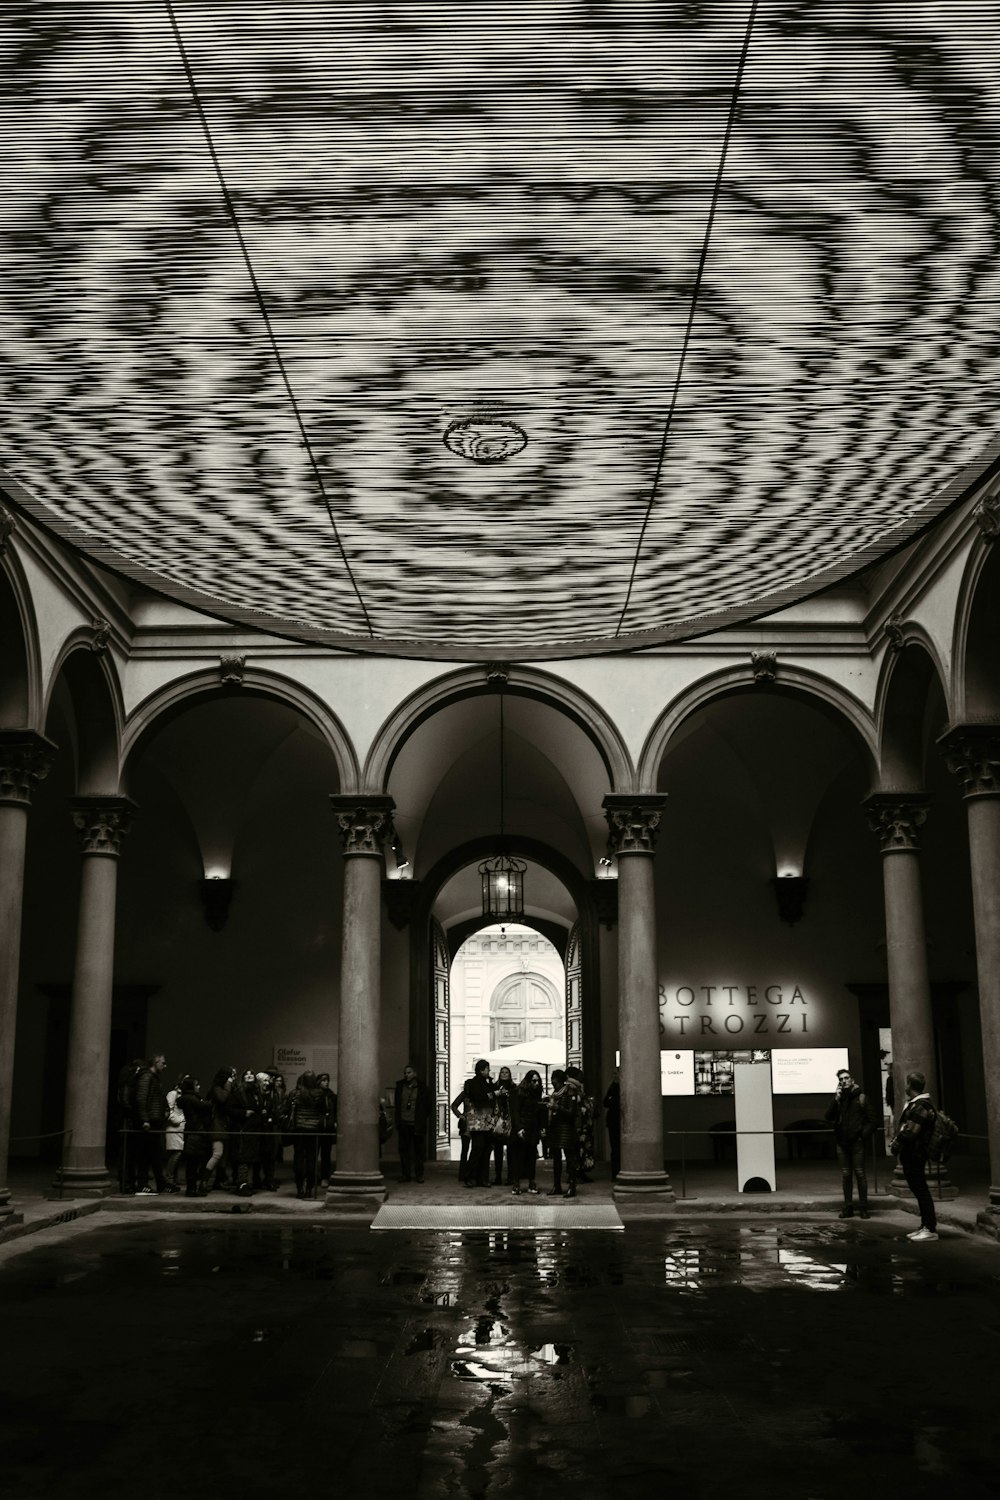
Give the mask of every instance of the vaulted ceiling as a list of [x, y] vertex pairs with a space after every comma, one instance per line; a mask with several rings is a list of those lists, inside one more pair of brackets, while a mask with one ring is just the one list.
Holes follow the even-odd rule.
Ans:
[[0, 9], [5, 75], [0, 134], [0, 455], [8, 498], [94, 559], [200, 609], [295, 637], [355, 649], [464, 659], [566, 655], [654, 645], [777, 608], [853, 572], [920, 532], [992, 467], [1000, 341], [1000, 7], [985, 0], [705, 0], [513, 0], [506, 4], [197, 0], [13, 0]]

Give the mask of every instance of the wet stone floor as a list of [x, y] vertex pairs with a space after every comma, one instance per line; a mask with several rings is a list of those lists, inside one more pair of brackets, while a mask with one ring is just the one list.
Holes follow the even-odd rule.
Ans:
[[382, 1233], [319, 1222], [291, 1226], [198, 1219], [104, 1221], [103, 1215], [0, 1255], [0, 1492], [5, 1500], [236, 1497], [550, 1497], [786, 1497], [795, 1500], [999, 1493], [996, 1399], [1000, 1325], [1000, 1248], [957, 1234], [932, 1245], [910, 1246], [904, 1232], [914, 1224], [734, 1220], [642, 1226], [622, 1233]]

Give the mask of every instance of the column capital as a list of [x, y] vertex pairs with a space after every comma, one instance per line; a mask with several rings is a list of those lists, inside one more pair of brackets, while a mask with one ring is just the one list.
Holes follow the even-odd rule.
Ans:
[[937, 743], [950, 771], [959, 778], [963, 797], [967, 799], [983, 797], [1000, 798], [1000, 724], [968, 722], [952, 726], [938, 738]]
[[116, 858], [120, 855], [122, 842], [130, 827], [137, 808], [135, 803], [127, 797], [98, 795], [72, 798], [69, 804], [71, 819], [81, 835], [81, 852], [85, 855], [97, 855]]
[[863, 802], [871, 831], [879, 837], [881, 854], [919, 850], [918, 829], [925, 823], [931, 799], [928, 794], [921, 792], [885, 791], [870, 794]]
[[617, 856], [632, 854], [654, 855], [661, 813], [666, 801], [665, 794], [608, 794], [601, 803], [609, 826], [608, 848]]
[[0, 730], [0, 804], [28, 806], [36, 783], [48, 774], [57, 749], [55, 745], [43, 736], [29, 729]]
[[330, 794], [330, 804], [337, 819], [344, 857], [361, 855], [382, 857], [384, 842], [392, 833], [392, 814], [395, 808], [394, 800], [388, 794], [372, 794], [365, 796], [354, 794]]

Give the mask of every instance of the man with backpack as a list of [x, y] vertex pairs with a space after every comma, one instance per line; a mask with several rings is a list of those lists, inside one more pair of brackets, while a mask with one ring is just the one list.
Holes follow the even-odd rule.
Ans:
[[937, 1112], [926, 1089], [926, 1079], [922, 1073], [912, 1072], [905, 1075], [907, 1102], [901, 1113], [896, 1134], [890, 1146], [892, 1153], [898, 1157], [905, 1179], [917, 1202], [921, 1220], [920, 1227], [906, 1236], [913, 1242], [922, 1242], [938, 1240], [935, 1208], [926, 1177], [930, 1143], [934, 1130]]
[[833, 1124], [838, 1159], [841, 1167], [844, 1204], [838, 1217], [846, 1219], [853, 1217], [853, 1186], [856, 1179], [859, 1199], [859, 1217], [869, 1219], [868, 1196], [865, 1160], [867, 1143], [876, 1128], [876, 1122], [865, 1096], [846, 1068], [837, 1072], [838, 1087], [834, 1099], [824, 1117]]

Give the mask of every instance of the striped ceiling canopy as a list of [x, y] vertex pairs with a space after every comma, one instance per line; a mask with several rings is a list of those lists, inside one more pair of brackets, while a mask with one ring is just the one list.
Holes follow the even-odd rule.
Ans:
[[657, 645], [776, 609], [853, 573], [918, 533], [992, 472], [1000, 350], [1000, 6], [981, 0], [541, 0], [318, 3], [298, 0], [13, 0], [0, 6], [5, 78], [0, 123], [0, 369], [3, 482], [10, 500], [93, 559], [205, 612], [331, 646], [451, 659], [565, 656]]

